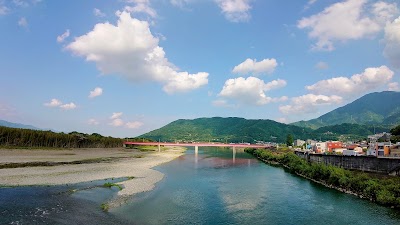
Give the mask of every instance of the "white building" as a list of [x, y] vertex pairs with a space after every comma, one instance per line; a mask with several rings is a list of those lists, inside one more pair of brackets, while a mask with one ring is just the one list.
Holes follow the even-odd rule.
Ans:
[[298, 139], [294, 141], [294, 146], [303, 146], [306, 142], [303, 140]]
[[327, 143], [325, 142], [317, 142], [313, 147], [314, 152], [319, 153], [325, 153], [325, 152], [327, 149]]

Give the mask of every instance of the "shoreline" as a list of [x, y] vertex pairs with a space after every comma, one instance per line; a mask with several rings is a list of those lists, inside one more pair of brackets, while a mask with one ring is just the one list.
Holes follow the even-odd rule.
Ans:
[[[8, 187], [25, 186], [60, 185], [66, 185], [105, 179], [125, 177], [133, 178], [115, 184], [123, 186], [122, 190], [118, 191], [116, 196], [106, 203], [112, 208], [117, 207], [123, 204], [130, 198], [136, 194], [154, 189], [156, 183], [163, 179], [164, 174], [151, 168], [169, 162], [184, 154], [185, 148], [172, 147], [160, 152], [149, 151], [143, 152], [136, 149], [125, 149], [121, 148], [113, 149], [86, 149], [56, 150], [52, 151], [46, 150], [16, 150], [0, 149], [0, 167], [11, 163], [13, 166], [21, 164], [25, 166], [10, 168], [4, 168], [0, 169], [0, 186]], [[44, 161], [49, 165], [40, 166]], [[35, 167], [29, 166], [30, 162]]]

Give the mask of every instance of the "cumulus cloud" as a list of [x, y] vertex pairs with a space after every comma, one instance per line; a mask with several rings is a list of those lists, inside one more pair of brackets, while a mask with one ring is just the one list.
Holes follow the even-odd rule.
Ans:
[[256, 75], [266, 73], [271, 74], [269, 73], [273, 73], [278, 64], [276, 60], [277, 59], [271, 58], [273, 59], [264, 59], [258, 63], [256, 59], [253, 60], [248, 58], [243, 62], [233, 68], [232, 72], [234, 73], [241, 74], [251, 74]]
[[[124, 7], [124, 11], [131, 13], [141, 13], [149, 15], [152, 19], [153, 18], [157, 17], [157, 13], [150, 5], [150, 1], [148, 0], [129, 0], [125, 2], [132, 3], [133, 3], [133, 6], [129, 6], [129, 5]], [[121, 13], [118, 10], [117, 15]]]
[[22, 0], [12, 0], [12, 1], [16, 6], [21, 7], [28, 7], [29, 5], [30, 4], [26, 1]]
[[132, 18], [128, 12], [123, 12], [119, 14], [119, 19], [117, 25], [113, 25], [107, 22], [95, 25], [94, 29], [88, 33], [77, 38], [65, 48], [77, 55], [85, 57], [87, 61], [92, 61], [96, 63], [98, 69], [104, 74], [117, 74], [133, 82], [154, 81], [158, 82], [164, 85], [164, 91], [170, 94], [177, 92], [184, 92], [198, 88], [208, 83], [208, 73], [202, 72], [194, 74], [190, 74], [187, 72], [181, 72], [165, 57], [165, 53], [162, 47], [158, 46], [159, 40], [151, 33], [148, 22]]
[[305, 88], [313, 93], [320, 94], [331, 95], [340, 93], [340, 95], [346, 97], [350, 97], [364, 94], [380, 88], [384, 85], [390, 82], [394, 74], [395, 73], [385, 66], [373, 68], [366, 68], [363, 73], [354, 75], [349, 78], [347, 77], [336, 77], [329, 79], [320, 81]]
[[251, 0], [215, 0], [222, 12], [226, 18], [228, 20], [232, 22], [243, 22], [248, 21], [251, 17], [250, 12], [251, 6], [250, 4]]
[[391, 4], [380, 1], [374, 4], [367, 4], [368, 0], [346, 0], [346, 1], [333, 4], [319, 13], [306, 18], [299, 20], [297, 25], [299, 29], [309, 29], [308, 37], [318, 40], [312, 48], [313, 50], [323, 50], [330, 51], [334, 50], [334, 42], [338, 41], [343, 42], [349, 40], [357, 40], [367, 37], [371, 37], [381, 31], [387, 22], [391, 20], [399, 12], [395, 3]]
[[314, 113], [317, 111], [317, 107], [323, 105], [337, 104], [342, 102], [342, 97], [335, 95], [328, 96], [324, 95], [320, 95], [308, 94], [303, 96], [295, 97], [291, 98], [291, 104], [280, 106], [279, 109], [282, 113], [287, 114], [299, 114]]
[[92, 91], [90, 91], [90, 93], [88, 97], [91, 98], [92, 98], [102, 95], [103, 91], [103, 89], [99, 87], [97, 87]]
[[96, 8], [93, 9], [93, 14], [97, 17], [104, 17], [107, 15], [100, 10], [101, 9]]
[[400, 17], [399, 17], [392, 22], [387, 24], [385, 28], [384, 42], [385, 46], [383, 54], [390, 62], [394, 67], [399, 68], [400, 68]]
[[391, 91], [400, 91], [400, 87], [398, 82], [392, 82], [388, 84], [388, 90]]
[[99, 125], [99, 122], [95, 119], [92, 118], [88, 120], [88, 124], [91, 125]]
[[58, 36], [57, 37], [57, 42], [60, 43], [64, 42], [64, 40], [70, 36], [70, 31], [68, 28], [64, 33]]
[[77, 107], [72, 101], [71, 103], [60, 105], [60, 109], [61, 108], [65, 110], [71, 110], [76, 108]]
[[170, 0], [170, 3], [175, 6], [183, 9], [186, 5], [192, 2], [194, 0]]
[[28, 25], [28, 23], [25, 17], [21, 17], [18, 22], [18, 24], [21, 28], [22, 27], [26, 28]]
[[266, 83], [258, 78], [254, 77], [242, 78], [244, 77], [238, 77], [240, 78], [230, 79], [226, 81], [221, 91], [218, 95], [220, 97], [237, 100], [241, 104], [259, 105], [263, 105], [267, 104], [271, 102], [275, 102], [285, 100], [285, 98], [271, 98], [264, 93], [273, 89], [280, 88], [286, 86], [286, 81], [278, 79], [270, 82]]
[[124, 123], [122, 119], [116, 118], [118, 119], [111, 120], [113, 121], [108, 124], [115, 127], [119, 127], [124, 125]]
[[315, 68], [321, 70], [325, 70], [329, 68], [329, 65], [325, 62], [319, 61], [321, 62], [318, 62], [315, 66]]
[[317, 2], [317, 0], [309, 0], [305, 6], [304, 5], [304, 10], [308, 10], [311, 6]]
[[116, 119], [120, 118], [123, 114], [122, 112], [115, 112], [115, 114], [114, 112], [110, 118], [111, 119]]
[[51, 100], [51, 101], [47, 103], [44, 103], [45, 106], [50, 107], [57, 107], [63, 104], [62, 103], [60, 100], [54, 98], [52, 99]]
[[136, 129], [141, 127], [142, 125], [143, 127], [143, 123], [138, 121], [133, 121], [135, 122], [129, 122], [125, 124], [126, 127], [132, 129]]
[[8, 14], [10, 10], [9, 9], [9, 8], [3, 5], [2, 6], [0, 2], [0, 15], [4, 15]]

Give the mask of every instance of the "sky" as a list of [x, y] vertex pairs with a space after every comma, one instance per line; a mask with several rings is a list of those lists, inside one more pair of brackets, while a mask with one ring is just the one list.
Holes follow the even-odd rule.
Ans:
[[315, 118], [371, 92], [400, 90], [400, 2], [393, 0], [374, 1], [369, 0], [141, 0], [56, 1], [43, 0], [0, 0], [0, 119], [63, 132], [77, 131], [119, 137], [133, 137], [161, 127], [177, 119], [192, 119], [202, 117], [241, 117], [249, 119], [269, 119], [284, 123], [288, 123]]

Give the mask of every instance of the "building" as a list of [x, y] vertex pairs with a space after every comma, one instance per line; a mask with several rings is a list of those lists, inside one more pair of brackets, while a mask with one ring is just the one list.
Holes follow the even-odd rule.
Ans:
[[391, 143], [389, 142], [377, 142], [376, 145], [375, 149], [377, 150], [377, 156], [388, 156], [390, 155], [390, 151]]
[[316, 153], [325, 153], [327, 150], [327, 143], [325, 142], [317, 142], [313, 147], [313, 151]]
[[303, 140], [298, 139], [294, 141], [294, 146], [303, 146], [306, 142]]
[[391, 146], [390, 151], [390, 156], [393, 157], [400, 157], [400, 143], [396, 143], [398, 144]]
[[327, 142], [327, 151], [330, 152], [335, 152], [334, 149], [341, 149], [343, 146], [342, 142], [338, 141], [331, 141]]

